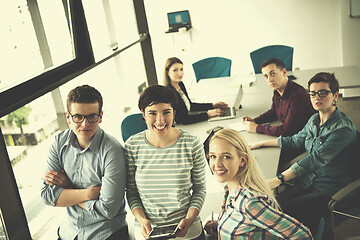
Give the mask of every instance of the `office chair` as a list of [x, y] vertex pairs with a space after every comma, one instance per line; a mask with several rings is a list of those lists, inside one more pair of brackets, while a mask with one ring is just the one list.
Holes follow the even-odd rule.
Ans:
[[[335, 226], [346, 220], [355, 219], [360, 222], [360, 184], [360, 132], [357, 130], [357, 140], [355, 144], [352, 148], [353, 152], [352, 153], [351, 169], [353, 170], [352, 175], [353, 182], [352, 182], [332, 196], [330, 201], [328, 205], [330, 212], [330, 228], [333, 239], [336, 235]], [[360, 239], [360, 236], [356, 237], [344, 238], [342, 239], [350, 239], [354, 240], [356, 239]]]
[[322, 240], [324, 234], [324, 230], [325, 222], [324, 218], [322, 217], [320, 220], [316, 234], [312, 237], [314, 237], [314, 240]]
[[196, 62], [192, 64], [196, 79], [196, 83], [197, 82], [202, 79], [221, 77], [225, 77], [230, 76], [231, 66], [232, 61], [229, 59], [221, 57], [211, 57], [209, 58], [203, 59]]
[[284, 64], [287, 71], [291, 71], [292, 69], [293, 57], [293, 48], [288, 46], [280, 45], [269, 45], [271, 46], [266, 46], [258, 49], [250, 53], [250, 55], [254, 70], [255, 74], [260, 73], [261, 73], [260, 65], [266, 60], [272, 58], [276, 58], [281, 60]]
[[147, 129], [147, 127], [146, 123], [143, 119], [143, 117], [141, 113], [137, 113], [135, 114], [131, 114], [124, 118], [121, 124], [121, 131], [122, 137], [124, 142], [132, 135]]

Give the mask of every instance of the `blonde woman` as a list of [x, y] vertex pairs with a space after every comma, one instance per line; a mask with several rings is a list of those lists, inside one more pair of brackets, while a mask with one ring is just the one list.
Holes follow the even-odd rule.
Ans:
[[249, 147], [238, 131], [230, 129], [224, 129], [217, 132], [210, 141], [209, 148], [210, 166], [218, 182], [226, 183], [224, 199], [222, 206], [222, 210], [217, 221], [208, 221], [205, 225], [206, 232], [214, 235], [218, 234], [218, 239], [313, 239], [310, 230], [300, 222], [284, 213], [280, 210], [279, 206], [258, 165]]

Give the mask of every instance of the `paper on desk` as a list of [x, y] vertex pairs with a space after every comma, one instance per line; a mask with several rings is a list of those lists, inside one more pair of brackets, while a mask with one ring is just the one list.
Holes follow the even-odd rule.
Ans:
[[240, 78], [236, 78], [228, 84], [228, 87], [233, 88], [238, 88], [242, 85], [244, 87], [250, 87], [253, 82], [255, 82], [256, 78], [255, 76], [250, 76], [252, 77], [248, 77], [244, 78], [245, 77]]
[[228, 125], [228, 127], [235, 130], [240, 132], [241, 131], [245, 131], [246, 129], [245, 130], [245, 126], [240, 120], [239, 122], [231, 124]]

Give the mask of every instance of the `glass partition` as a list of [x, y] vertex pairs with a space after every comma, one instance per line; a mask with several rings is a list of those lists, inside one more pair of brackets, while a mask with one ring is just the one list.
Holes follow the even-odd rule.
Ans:
[[5, 227], [4, 228], [4, 223], [1, 209], [0, 207], [0, 240], [8, 240], [8, 238]]
[[62, 0], [47, 0], [33, 1], [19, 0], [17, 1], [2, 1], [0, 11], [0, 30], [1, 34], [0, 55], [0, 66], [2, 66], [2, 70], [0, 74], [0, 92], [25, 81], [44, 72], [51, 67], [58, 66], [74, 59], [73, 43], [69, 29], [67, 20], [62, 2]]

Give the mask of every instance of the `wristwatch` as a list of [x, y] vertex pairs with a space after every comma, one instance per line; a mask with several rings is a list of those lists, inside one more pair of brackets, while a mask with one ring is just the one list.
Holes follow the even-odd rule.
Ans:
[[280, 174], [277, 175], [277, 177], [280, 181], [281, 179], [281, 184], [285, 183], [284, 175], [280, 173]]

